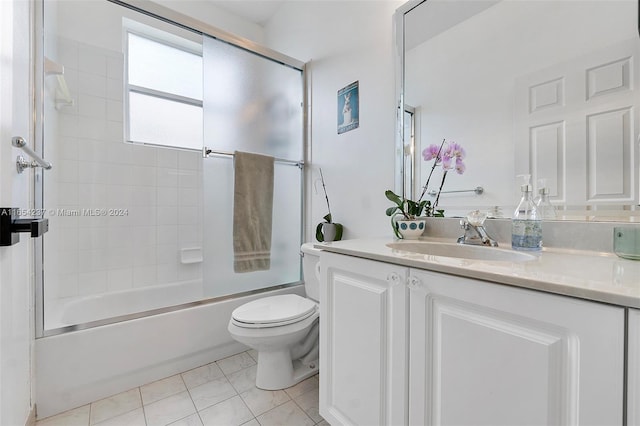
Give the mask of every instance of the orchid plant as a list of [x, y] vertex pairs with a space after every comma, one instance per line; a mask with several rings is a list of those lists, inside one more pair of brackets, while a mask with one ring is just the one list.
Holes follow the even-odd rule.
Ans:
[[[464, 174], [466, 167], [463, 161], [466, 154], [464, 149], [460, 144], [453, 142], [447, 142], [444, 138], [440, 145], [433, 144], [429, 146], [422, 151], [422, 156], [424, 161], [434, 161], [428, 177], [418, 200], [416, 201], [399, 196], [390, 190], [385, 191], [386, 197], [396, 205], [386, 210], [386, 215], [391, 216], [393, 229], [398, 237], [398, 231], [393, 220], [395, 215], [402, 214], [405, 219], [410, 220], [422, 216], [423, 211], [425, 217], [444, 217], [444, 210], [440, 209], [436, 209], [439, 201], [440, 194], [444, 185], [448, 172], [454, 170], [459, 174]], [[432, 203], [428, 200], [422, 200], [427, 192], [431, 178], [435, 169], [440, 165], [443, 170], [442, 180], [436, 194], [436, 200]]]

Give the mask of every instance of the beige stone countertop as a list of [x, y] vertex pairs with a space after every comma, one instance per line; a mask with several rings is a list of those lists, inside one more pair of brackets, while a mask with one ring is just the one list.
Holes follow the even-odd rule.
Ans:
[[[542, 291], [633, 308], [640, 308], [640, 261], [621, 258], [612, 253], [550, 248], [545, 248], [540, 252], [526, 252], [533, 254], [530, 260], [516, 261], [481, 260], [416, 253], [400, 249], [401, 245], [424, 241], [435, 243], [452, 243], [451, 239], [431, 238], [423, 238], [419, 240], [396, 240], [388, 238], [357, 239], [315, 244], [315, 247], [331, 252], [449, 274]], [[480, 250], [490, 250], [513, 251], [508, 243], [500, 243], [500, 248], [484, 247], [476, 247]], [[386, 245], [391, 243], [399, 245], [394, 249]]]

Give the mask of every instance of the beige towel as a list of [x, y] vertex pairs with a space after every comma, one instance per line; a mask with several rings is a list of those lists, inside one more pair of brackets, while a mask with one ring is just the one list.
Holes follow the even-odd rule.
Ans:
[[273, 187], [274, 175], [274, 157], [235, 151], [234, 156], [234, 166], [235, 170], [233, 239], [234, 251], [234, 272], [248, 272], [270, 269], [270, 254], [272, 230]]

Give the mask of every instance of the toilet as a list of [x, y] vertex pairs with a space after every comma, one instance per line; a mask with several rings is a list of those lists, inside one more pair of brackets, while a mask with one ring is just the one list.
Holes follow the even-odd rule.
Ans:
[[306, 297], [290, 294], [266, 297], [249, 302], [235, 309], [232, 313], [228, 329], [233, 338], [258, 352], [256, 387], [266, 390], [278, 390], [292, 386], [317, 373], [318, 369], [319, 337], [319, 254], [321, 250], [315, 249], [311, 243], [304, 243], [301, 248]]

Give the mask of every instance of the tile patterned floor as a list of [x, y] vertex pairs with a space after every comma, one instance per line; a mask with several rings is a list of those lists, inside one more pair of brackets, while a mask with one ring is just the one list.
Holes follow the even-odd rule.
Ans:
[[318, 375], [313, 376], [288, 389], [276, 391], [264, 391], [255, 387], [256, 364], [257, 355], [256, 351], [249, 351], [130, 390], [54, 416], [37, 421], [36, 426], [230, 426], [329, 426], [318, 413]]

